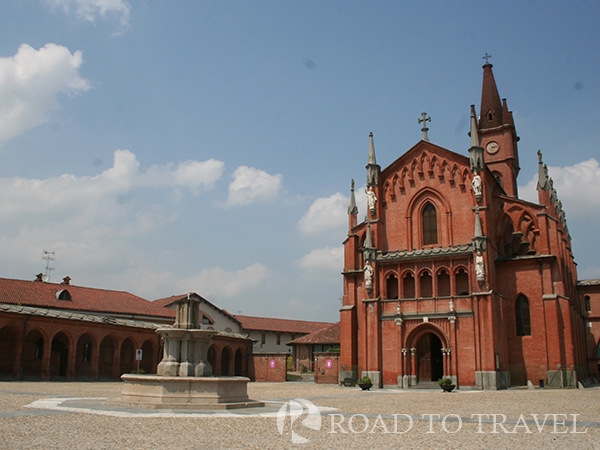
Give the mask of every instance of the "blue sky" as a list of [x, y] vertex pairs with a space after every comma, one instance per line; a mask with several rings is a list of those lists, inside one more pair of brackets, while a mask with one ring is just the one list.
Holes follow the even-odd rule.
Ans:
[[580, 278], [600, 278], [599, 245], [594, 237], [600, 227], [600, 192], [599, 141], [600, 3], [592, 1], [489, 1], [371, 2], [345, 1], [242, 1], [6, 0], [0, 8], [0, 277], [30, 279], [45, 269], [43, 250], [55, 252], [51, 282], [69, 275], [74, 284], [129, 291], [149, 299], [194, 291], [233, 313], [313, 320], [337, 320], [342, 292], [342, 243], [346, 234], [350, 178], [356, 179], [358, 193], [364, 183], [369, 131], [374, 133], [377, 162], [384, 168], [422, 138], [417, 119], [423, 110], [431, 116], [429, 138], [436, 144], [467, 155], [469, 104], [479, 108], [483, 55], [489, 52], [500, 93], [513, 111], [520, 138], [520, 196], [535, 201], [536, 151], [541, 149], [567, 215]]

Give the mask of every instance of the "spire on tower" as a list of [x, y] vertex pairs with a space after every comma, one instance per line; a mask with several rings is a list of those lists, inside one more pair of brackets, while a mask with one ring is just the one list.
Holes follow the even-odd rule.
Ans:
[[373, 135], [372, 131], [369, 135], [369, 142], [368, 163], [366, 167], [367, 171], [367, 187], [371, 186], [376, 186], [378, 183], [378, 173], [380, 168], [376, 162], [375, 152], [374, 145]]
[[358, 209], [356, 204], [355, 193], [354, 194], [355, 188], [355, 183], [353, 178], [351, 181], [351, 189], [350, 202], [348, 208], [348, 214], [350, 215], [354, 215], [358, 214]]
[[484, 71], [481, 102], [479, 127], [482, 129], [494, 128], [503, 125], [503, 107], [492, 70], [492, 64], [487, 61], [488, 56], [487, 54], [486, 62], [483, 66]]
[[478, 173], [482, 171], [484, 167], [483, 156], [483, 149], [480, 145], [480, 141], [479, 140], [477, 122], [474, 105], [471, 105], [471, 118], [470, 127], [471, 147], [469, 148], [470, 162], [471, 172]]

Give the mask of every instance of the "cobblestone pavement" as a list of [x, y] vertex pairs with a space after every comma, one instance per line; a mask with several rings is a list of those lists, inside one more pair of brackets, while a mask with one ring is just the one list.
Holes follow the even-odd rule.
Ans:
[[[121, 383], [0, 382], [0, 449], [197, 449], [366, 448], [409, 448], [413, 449], [448, 448], [488, 449], [493, 448], [541, 448], [600, 449], [600, 388], [576, 389], [513, 389], [501, 391], [459, 391], [447, 394], [437, 390], [398, 390], [392, 389], [365, 391], [355, 388], [307, 383], [249, 383], [249, 398], [266, 402], [265, 407], [211, 412], [130, 409], [107, 405], [106, 399], [120, 396]], [[277, 414], [283, 409], [288, 415]]]

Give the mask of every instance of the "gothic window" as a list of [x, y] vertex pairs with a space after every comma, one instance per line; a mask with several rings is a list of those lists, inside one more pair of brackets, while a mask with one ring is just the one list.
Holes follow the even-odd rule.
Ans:
[[403, 279], [403, 298], [415, 298], [415, 280], [412, 274], [408, 272]]
[[436, 244], [438, 243], [437, 228], [437, 220], [436, 209], [432, 204], [428, 202], [424, 209], [422, 214], [423, 236], [423, 245]]
[[281, 337], [278, 333], [278, 335], [276, 335], [276, 345], [280, 345], [281, 343]]
[[459, 268], [455, 275], [456, 295], [462, 296], [463, 295], [469, 295], [469, 281], [467, 271], [463, 268]]
[[202, 318], [202, 324], [207, 325], [211, 325], [214, 323], [208, 317], [203, 315]]
[[584, 301], [585, 299], [585, 310], [589, 312], [590, 310], [591, 312], [591, 305], [590, 298], [589, 296], [585, 296]]
[[386, 283], [387, 289], [387, 298], [390, 299], [397, 299], [398, 297], [398, 280], [395, 275], [391, 274], [388, 278]]
[[430, 273], [426, 271], [421, 273], [420, 280], [420, 297], [429, 298], [433, 297], [432, 282], [432, 278]]
[[450, 276], [447, 270], [443, 269], [438, 272], [437, 279], [437, 291], [438, 289], [437, 297], [447, 297], [451, 295], [450, 290]]
[[517, 300], [515, 306], [516, 322], [517, 332], [517, 336], [527, 336], [531, 335], [530, 312], [529, 303], [526, 297], [522, 295], [520, 295]]
[[266, 341], [266, 337], [265, 333], [261, 333], [261, 345], [264, 345]]

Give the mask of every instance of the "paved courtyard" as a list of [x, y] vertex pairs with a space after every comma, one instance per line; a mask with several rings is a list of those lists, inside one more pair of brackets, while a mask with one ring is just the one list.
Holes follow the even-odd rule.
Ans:
[[[248, 391], [252, 399], [264, 401], [266, 407], [213, 412], [209, 411], [137, 410], [107, 405], [106, 399], [119, 396], [122, 383], [0, 382], [0, 448], [87, 449], [196, 449], [367, 448], [481, 448], [556, 448], [585, 449], [600, 448], [600, 388], [552, 390], [548, 389], [514, 389], [502, 391], [461, 391], [448, 394], [437, 390], [382, 390], [364, 391], [354, 388], [306, 383], [250, 383]], [[282, 408], [289, 414], [281, 415]]]

